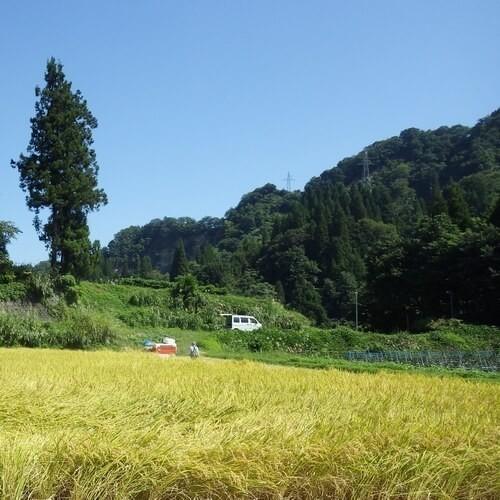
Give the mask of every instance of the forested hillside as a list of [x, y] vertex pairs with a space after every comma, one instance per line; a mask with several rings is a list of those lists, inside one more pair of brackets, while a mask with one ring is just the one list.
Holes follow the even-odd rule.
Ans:
[[[354, 321], [354, 298], [358, 294], [360, 319], [376, 328], [418, 328], [430, 318], [454, 316], [470, 321], [499, 324], [500, 293], [500, 109], [470, 128], [462, 126], [443, 127], [430, 131], [406, 129], [399, 136], [374, 143], [358, 154], [343, 160], [308, 183], [303, 192], [286, 192], [268, 184], [243, 196], [238, 206], [229, 210], [223, 218], [207, 218], [197, 221], [187, 218], [154, 220], [142, 227], [133, 226], [119, 232], [102, 253], [101, 265], [96, 276], [179, 274], [191, 271], [202, 283], [217, 285], [242, 294], [274, 296], [320, 323], [335, 320]], [[370, 175], [362, 175], [368, 166]]]

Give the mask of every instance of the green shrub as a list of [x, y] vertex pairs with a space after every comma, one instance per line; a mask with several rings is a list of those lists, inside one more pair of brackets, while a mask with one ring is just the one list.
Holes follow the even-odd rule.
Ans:
[[8, 283], [0, 283], [0, 302], [22, 302], [28, 300], [34, 303], [41, 303], [47, 306], [51, 305], [58, 300], [58, 296], [63, 296], [68, 305], [76, 304], [78, 301], [78, 293], [76, 289], [76, 279], [71, 275], [64, 275], [59, 277], [54, 280], [48, 274], [38, 273], [28, 273], [22, 281], [16, 281]]
[[50, 346], [82, 349], [110, 344], [116, 337], [115, 332], [107, 320], [93, 315], [86, 311], [76, 308], [70, 308], [65, 313], [63, 319], [57, 322], [43, 322], [34, 316], [0, 312], [0, 345], [5, 346], [46, 347]]
[[0, 302], [20, 302], [25, 300], [27, 295], [27, 287], [25, 283], [20, 282], [16, 282], [4, 283], [0, 283]]
[[55, 289], [53, 281], [49, 275], [38, 273], [33, 273], [27, 277], [26, 283], [27, 287], [27, 295], [32, 302], [45, 303], [55, 296]]
[[456, 319], [444, 319], [432, 321], [430, 324], [431, 331], [429, 335], [429, 340], [431, 340], [434, 348], [465, 350], [500, 349], [500, 328], [486, 325], [477, 325], [464, 323], [460, 320]]
[[205, 337], [207, 338], [203, 338], [198, 341], [198, 345], [201, 349], [205, 351], [209, 351], [211, 353], [220, 352], [223, 350], [221, 345], [220, 343], [216, 338], [212, 337]]
[[463, 350], [469, 348], [467, 340], [460, 336], [456, 333], [452, 331], [432, 331], [429, 336], [430, 340], [436, 343], [440, 349], [444, 349]]
[[67, 305], [76, 305], [78, 302], [79, 297], [78, 292], [75, 288], [68, 288], [64, 293], [64, 298], [66, 302]]
[[79, 308], [69, 308], [64, 318], [58, 323], [53, 324], [51, 330], [51, 343], [62, 347], [83, 349], [103, 345], [109, 345], [115, 340], [116, 334], [112, 326], [106, 319]]
[[141, 327], [145, 326], [150, 327], [175, 328], [198, 330], [214, 330], [221, 326], [222, 322], [217, 316], [209, 314], [204, 310], [196, 314], [182, 309], [171, 309], [156, 307], [150, 307], [130, 312], [125, 312], [119, 315], [119, 319], [129, 326], [134, 327]]
[[356, 331], [348, 327], [344, 326], [339, 326], [334, 330], [335, 334], [340, 337], [347, 348], [354, 348], [356, 344], [357, 336], [358, 335]]
[[45, 324], [31, 315], [23, 315], [0, 312], [0, 345], [5, 346], [14, 346], [37, 347], [43, 346], [47, 343], [49, 338], [47, 329]]
[[64, 297], [67, 305], [74, 305], [78, 303], [78, 293], [76, 288], [77, 284], [77, 280], [73, 275], [69, 274], [65, 274], [57, 277], [53, 282], [55, 290]]
[[55, 285], [57, 289], [63, 292], [67, 291], [67, 290], [76, 286], [77, 285], [77, 281], [75, 277], [73, 275], [69, 274], [65, 274], [65, 275], [58, 276], [55, 281]]
[[275, 351], [316, 356], [330, 356], [351, 350], [373, 350], [378, 351], [387, 348], [387, 336], [379, 336], [382, 340], [378, 343], [376, 334], [368, 334], [354, 330], [346, 326], [339, 326], [334, 329], [323, 329], [312, 327], [307, 327], [295, 330], [290, 330], [267, 328], [249, 332], [234, 330], [225, 330], [218, 335], [219, 341], [232, 350], [247, 350], [253, 352]]
[[141, 291], [131, 295], [128, 301], [130, 305], [137, 306], [159, 306], [166, 302], [166, 298], [164, 298], [156, 294], [151, 293], [149, 292]]
[[14, 281], [16, 278], [14, 271], [11, 269], [5, 269], [5, 266], [2, 265], [2, 257], [0, 254], [0, 284], [8, 284]]
[[148, 288], [159, 289], [170, 288], [171, 285], [170, 282], [165, 279], [152, 279], [137, 277], [127, 277], [125, 278], [120, 278], [117, 282], [118, 284], [138, 286]]
[[225, 287], [216, 287], [216, 286], [212, 284], [207, 284], [209, 285], [202, 285], [200, 286], [200, 290], [205, 293], [215, 295], [227, 295], [228, 291]]
[[320, 339], [316, 338], [309, 330], [297, 331], [288, 331], [265, 328], [248, 332], [236, 330], [226, 330], [218, 334], [218, 338], [221, 343], [234, 350], [247, 350], [252, 352], [273, 351], [282, 351], [290, 353], [311, 354], [320, 351], [322, 346]]

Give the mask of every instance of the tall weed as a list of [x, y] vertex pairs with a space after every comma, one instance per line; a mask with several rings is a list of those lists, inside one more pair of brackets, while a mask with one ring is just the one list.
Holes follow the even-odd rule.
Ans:
[[22, 315], [4, 312], [0, 312], [0, 345], [5, 346], [14, 346], [37, 347], [45, 345], [48, 340], [48, 332], [46, 324], [39, 320], [33, 315]]
[[92, 314], [88, 311], [77, 308], [67, 308], [58, 321], [43, 321], [31, 314], [23, 314], [0, 312], [0, 346], [48, 347], [52, 346], [65, 348], [82, 349], [111, 344], [116, 338], [116, 332], [107, 319]]
[[108, 320], [101, 316], [94, 314], [87, 310], [80, 308], [69, 308], [61, 321], [52, 325], [51, 332], [51, 344], [69, 348], [83, 349], [93, 347], [108, 345], [112, 343], [116, 338], [116, 332]]

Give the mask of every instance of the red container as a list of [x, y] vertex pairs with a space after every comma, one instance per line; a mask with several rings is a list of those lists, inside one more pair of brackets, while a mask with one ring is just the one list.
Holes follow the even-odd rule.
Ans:
[[176, 345], [157, 343], [156, 345], [156, 349], [155, 349], [158, 354], [161, 354], [176, 355], [177, 351], [177, 349]]

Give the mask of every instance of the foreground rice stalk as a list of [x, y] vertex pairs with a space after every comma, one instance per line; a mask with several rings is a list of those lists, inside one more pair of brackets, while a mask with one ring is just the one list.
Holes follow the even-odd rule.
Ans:
[[0, 497], [6, 499], [67, 499], [274, 498], [385, 498], [481, 498], [492, 499], [500, 497], [499, 388], [497, 384], [403, 374], [364, 374], [284, 368], [251, 363], [209, 360], [161, 359], [144, 353], [82, 352], [13, 349], [0, 351]]

